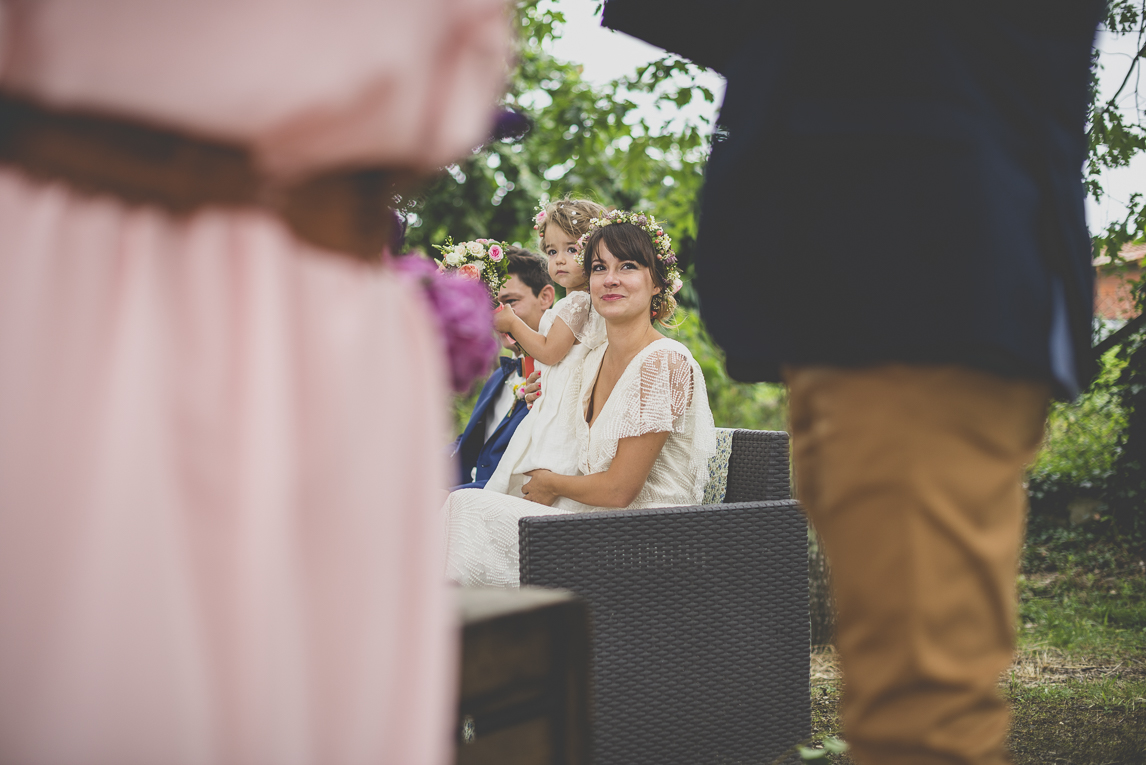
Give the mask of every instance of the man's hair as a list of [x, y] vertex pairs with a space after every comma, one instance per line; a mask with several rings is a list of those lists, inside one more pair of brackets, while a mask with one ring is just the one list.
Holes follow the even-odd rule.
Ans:
[[547, 285], [551, 284], [548, 272], [548, 263], [540, 254], [522, 248], [510, 246], [505, 248], [505, 256], [507, 260], [507, 271], [510, 276], [516, 276], [531, 289], [535, 297], [539, 296], [540, 291]]

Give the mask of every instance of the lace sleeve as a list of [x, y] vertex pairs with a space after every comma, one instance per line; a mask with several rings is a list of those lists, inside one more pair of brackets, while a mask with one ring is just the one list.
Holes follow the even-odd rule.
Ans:
[[692, 399], [694, 385], [692, 368], [687, 357], [671, 349], [651, 353], [643, 362], [640, 370], [639, 415], [641, 434], [652, 432], [677, 432]]
[[692, 368], [687, 358], [676, 350], [662, 349], [649, 354], [641, 363], [639, 371], [619, 384], [613, 395], [619, 395], [621, 405], [609, 424], [609, 439], [614, 440], [657, 432], [679, 432], [693, 392]]
[[576, 339], [583, 342], [586, 338], [586, 332], [595, 323], [590, 321], [591, 309], [591, 299], [587, 292], [572, 292], [554, 306], [557, 318], [561, 319], [573, 333]]

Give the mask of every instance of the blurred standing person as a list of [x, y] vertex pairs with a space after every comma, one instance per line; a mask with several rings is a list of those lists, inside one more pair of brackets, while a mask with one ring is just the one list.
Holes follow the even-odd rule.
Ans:
[[730, 0], [709, 3], [609, 0], [602, 22], [718, 69], [728, 80], [706, 178], [696, 254], [696, 283], [707, 327], [726, 352], [729, 373], [742, 381], [787, 381], [798, 493], [823, 541], [833, 568], [838, 614], [836, 641], [846, 682], [842, 706], [844, 731], [860, 764], [1005, 763], [1008, 711], [995, 686], [1015, 647], [1015, 583], [1025, 507], [1022, 472], [1039, 447], [1049, 394], [1072, 397], [1090, 380], [1091, 265], [1082, 180], [1092, 40], [1104, 6], [1101, 0], [909, 3], [893, 1], [753, 4]]
[[503, 0], [334, 1], [4, 0], [0, 4], [0, 674], [0, 761], [29, 764], [285, 763], [440, 765], [448, 760], [456, 678], [454, 607], [443, 577], [443, 530], [435, 512], [449, 473], [439, 446], [447, 433], [444, 354], [419, 292], [385, 266], [388, 177], [420, 173], [454, 160], [486, 137], [505, 76], [509, 25]]

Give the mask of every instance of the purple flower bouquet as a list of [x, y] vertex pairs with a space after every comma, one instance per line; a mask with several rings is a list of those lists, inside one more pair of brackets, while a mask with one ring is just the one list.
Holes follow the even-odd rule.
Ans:
[[493, 330], [490, 294], [485, 281], [454, 271], [441, 271], [436, 263], [416, 253], [393, 259], [394, 267], [398, 272], [419, 283], [423, 289], [445, 342], [450, 367], [452, 388], [456, 392], [467, 391], [475, 379], [485, 375], [499, 349]]

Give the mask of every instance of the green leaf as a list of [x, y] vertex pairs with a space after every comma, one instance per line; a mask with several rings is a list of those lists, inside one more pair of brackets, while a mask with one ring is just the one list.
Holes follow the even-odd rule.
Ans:
[[824, 748], [834, 754], [840, 754], [846, 752], [849, 748], [848, 744], [841, 739], [828, 736], [822, 742]]

